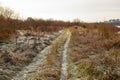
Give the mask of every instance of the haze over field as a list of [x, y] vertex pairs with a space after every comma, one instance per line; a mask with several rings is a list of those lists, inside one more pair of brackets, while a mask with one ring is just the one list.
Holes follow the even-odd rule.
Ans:
[[93, 22], [96, 21], [100, 21], [107, 20], [113, 18], [120, 18], [120, 0], [16, 0], [18, 1], [12, 0], [0, 0], [1, 5], [8, 7], [12, 9], [16, 12], [17, 12], [24, 18], [29, 17], [42, 18], [47, 19], [51, 18], [53, 19], [68, 20], [72, 20], [76, 18], [78, 18], [83, 21]]

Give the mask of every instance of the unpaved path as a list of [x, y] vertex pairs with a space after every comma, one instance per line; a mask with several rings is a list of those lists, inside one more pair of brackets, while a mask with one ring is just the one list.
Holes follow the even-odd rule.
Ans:
[[67, 70], [68, 63], [67, 58], [67, 51], [70, 40], [71, 35], [69, 31], [67, 31], [67, 33], [68, 37], [64, 46], [64, 49], [62, 57], [62, 62], [61, 75], [60, 80], [67, 80], [67, 73], [68, 75]]
[[[23, 69], [23, 70], [16, 74], [15, 78], [14, 76], [12, 80], [67, 80], [67, 49], [70, 39], [70, 31], [66, 30], [65, 30], [53, 43], [53, 44], [47, 47], [42, 51], [34, 58], [33, 62]], [[59, 61], [58, 59], [58, 61], [61, 65], [62, 67], [60, 69], [60, 74], [57, 75], [59, 75], [59, 78], [52, 78], [54, 79], [50, 78], [52, 79], [49, 78], [45, 79], [47, 78], [42, 79], [44, 78], [40, 78], [41, 73], [42, 75], [41, 71], [43, 70], [43, 65], [45, 64], [49, 54], [51, 55], [51, 52], [53, 52], [53, 47], [56, 48], [53, 46], [57, 46], [56, 49], [57, 47], [56, 51], [57, 50], [55, 54], [53, 55], [58, 55], [57, 56], [61, 54], [63, 56], [59, 59], [63, 59]], [[47, 77], [50, 77], [50, 74], [48, 74]], [[57, 57], [55, 56], [56, 58], [56, 63], [57, 61]], [[58, 72], [54, 73], [54, 74], [58, 74], [57, 73]], [[57, 76], [53, 75], [51, 75], [55, 77]], [[55, 68], [51, 68], [51, 70], [53, 69]], [[61, 50], [63, 51], [58, 51]], [[49, 66], [51, 66], [50, 64]], [[43, 73], [45, 74], [45, 72]], [[43, 76], [45, 77], [47, 76]], [[60, 54], [57, 54], [58, 53]], [[48, 69], [49, 71], [49, 68]]]

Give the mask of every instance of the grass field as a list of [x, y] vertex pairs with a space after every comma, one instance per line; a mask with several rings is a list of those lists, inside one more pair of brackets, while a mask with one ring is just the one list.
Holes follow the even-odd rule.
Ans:
[[71, 42], [69, 48], [70, 48], [69, 55], [69, 66], [68, 70], [69, 76], [69, 80], [119, 80], [120, 78], [120, 69], [119, 71], [120, 65], [120, 35], [117, 35], [115, 32], [107, 31], [111, 28], [105, 29], [98, 29], [100, 28], [92, 29], [86, 29], [78, 27], [77, 26], [77, 30], [76, 28], [71, 28], [72, 35], [71, 40]]

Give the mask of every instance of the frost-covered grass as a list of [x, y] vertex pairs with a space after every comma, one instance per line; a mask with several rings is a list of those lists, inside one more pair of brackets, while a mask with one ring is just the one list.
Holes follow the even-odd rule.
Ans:
[[120, 78], [120, 35], [117, 35], [111, 32], [109, 32], [101, 31], [101, 29], [94, 29], [88, 30], [90, 29], [84, 29], [80, 28], [76, 29], [73, 28], [72, 30], [72, 34], [70, 47], [69, 58], [70, 56], [69, 63], [69, 71], [68, 69], [69, 75], [69, 79], [72, 80], [78, 79], [79, 80], [95, 80], [93, 79], [100, 80], [119, 80]]
[[[59, 33], [50, 33], [52, 34], [48, 33], [50, 34], [43, 34], [43, 36], [34, 36], [30, 35], [28, 36], [24, 36], [24, 39], [20, 41], [23, 41], [19, 43], [19, 41], [17, 44], [13, 42], [14, 43], [6, 44], [1, 45], [0, 52], [0, 80], [11, 80], [12, 77], [16, 75], [15, 74], [19, 71], [21, 71], [23, 67], [27, 66], [28, 64], [32, 62], [33, 58], [36, 57], [37, 54], [39, 54], [39, 52], [47, 46], [53, 43], [51, 42], [57, 37], [61, 34]], [[30, 43], [31, 39], [35, 42], [31, 42], [31, 45]], [[29, 43], [26, 42], [29, 41]], [[38, 37], [39, 37], [39, 41], [38, 38]], [[21, 37], [20, 35], [19, 37]]]

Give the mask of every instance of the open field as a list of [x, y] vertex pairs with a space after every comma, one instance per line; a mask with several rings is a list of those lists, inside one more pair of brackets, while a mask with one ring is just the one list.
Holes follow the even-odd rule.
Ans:
[[109, 28], [105, 30], [101, 29], [85, 29], [77, 27], [79, 28], [75, 29], [71, 29], [72, 33], [71, 40], [71, 44], [70, 42], [69, 49], [70, 49], [68, 55], [69, 53], [69, 58], [68, 75], [69, 73], [68, 78], [70, 80], [119, 80], [120, 78], [120, 35], [118, 35], [114, 32], [110, 31], [109, 33]]
[[28, 64], [32, 62], [33, 58], [37, 56], [37, 54], [38, 54], [46, 47], [52, 44], [54, 39], [60, 35], [62, 33], [56, 33], [46, 34], [48, 33], [44, 34], [46, 33], [42, 34], [38, 35], [40, 36], [36, 35], [38, 36], [34, 35], [34, 36], [31, 34], [29, 34], [29, 36], [20, 35], [17, 39], [17, 43], [16, 41], [11, 43], [6, 44], [6, 43], [1, 44], [0, 47], [0, 80], [9, 80], [19, 71], [24, 67], [28, 65]]
[[78, 19], [72, 22], [68, 21], [56, 20], [49, 19], [47, 20], [41, 19], [37, 19], [30, 17], [24, 20], [17, 18], [18, 16], [11, 9], [0, 6], [0, 80], [120, 80], [120, 28], [115, 27], [115, 25], [108, 23], [90, 23], [80, 22]]
[[[84, 28], [80, 26], [72, 26], [74, 27], [67, 28], [62, 30], [58, 32], [42, 33], [37, 33], [34, 31], [30, 33], [29, 34], [29, 30], [19, 30], [18, 32], [19, 34], [17, 38], [11, 43], [2, 43], [0, 47], [0, 80], [52, 80], [102, 80], [119, 80], [120, 78], [120, 36], [117, 32], [110, 28], [100, 27], [102, 28]], [[20, 33], [25, 33], [21, 36]]]

